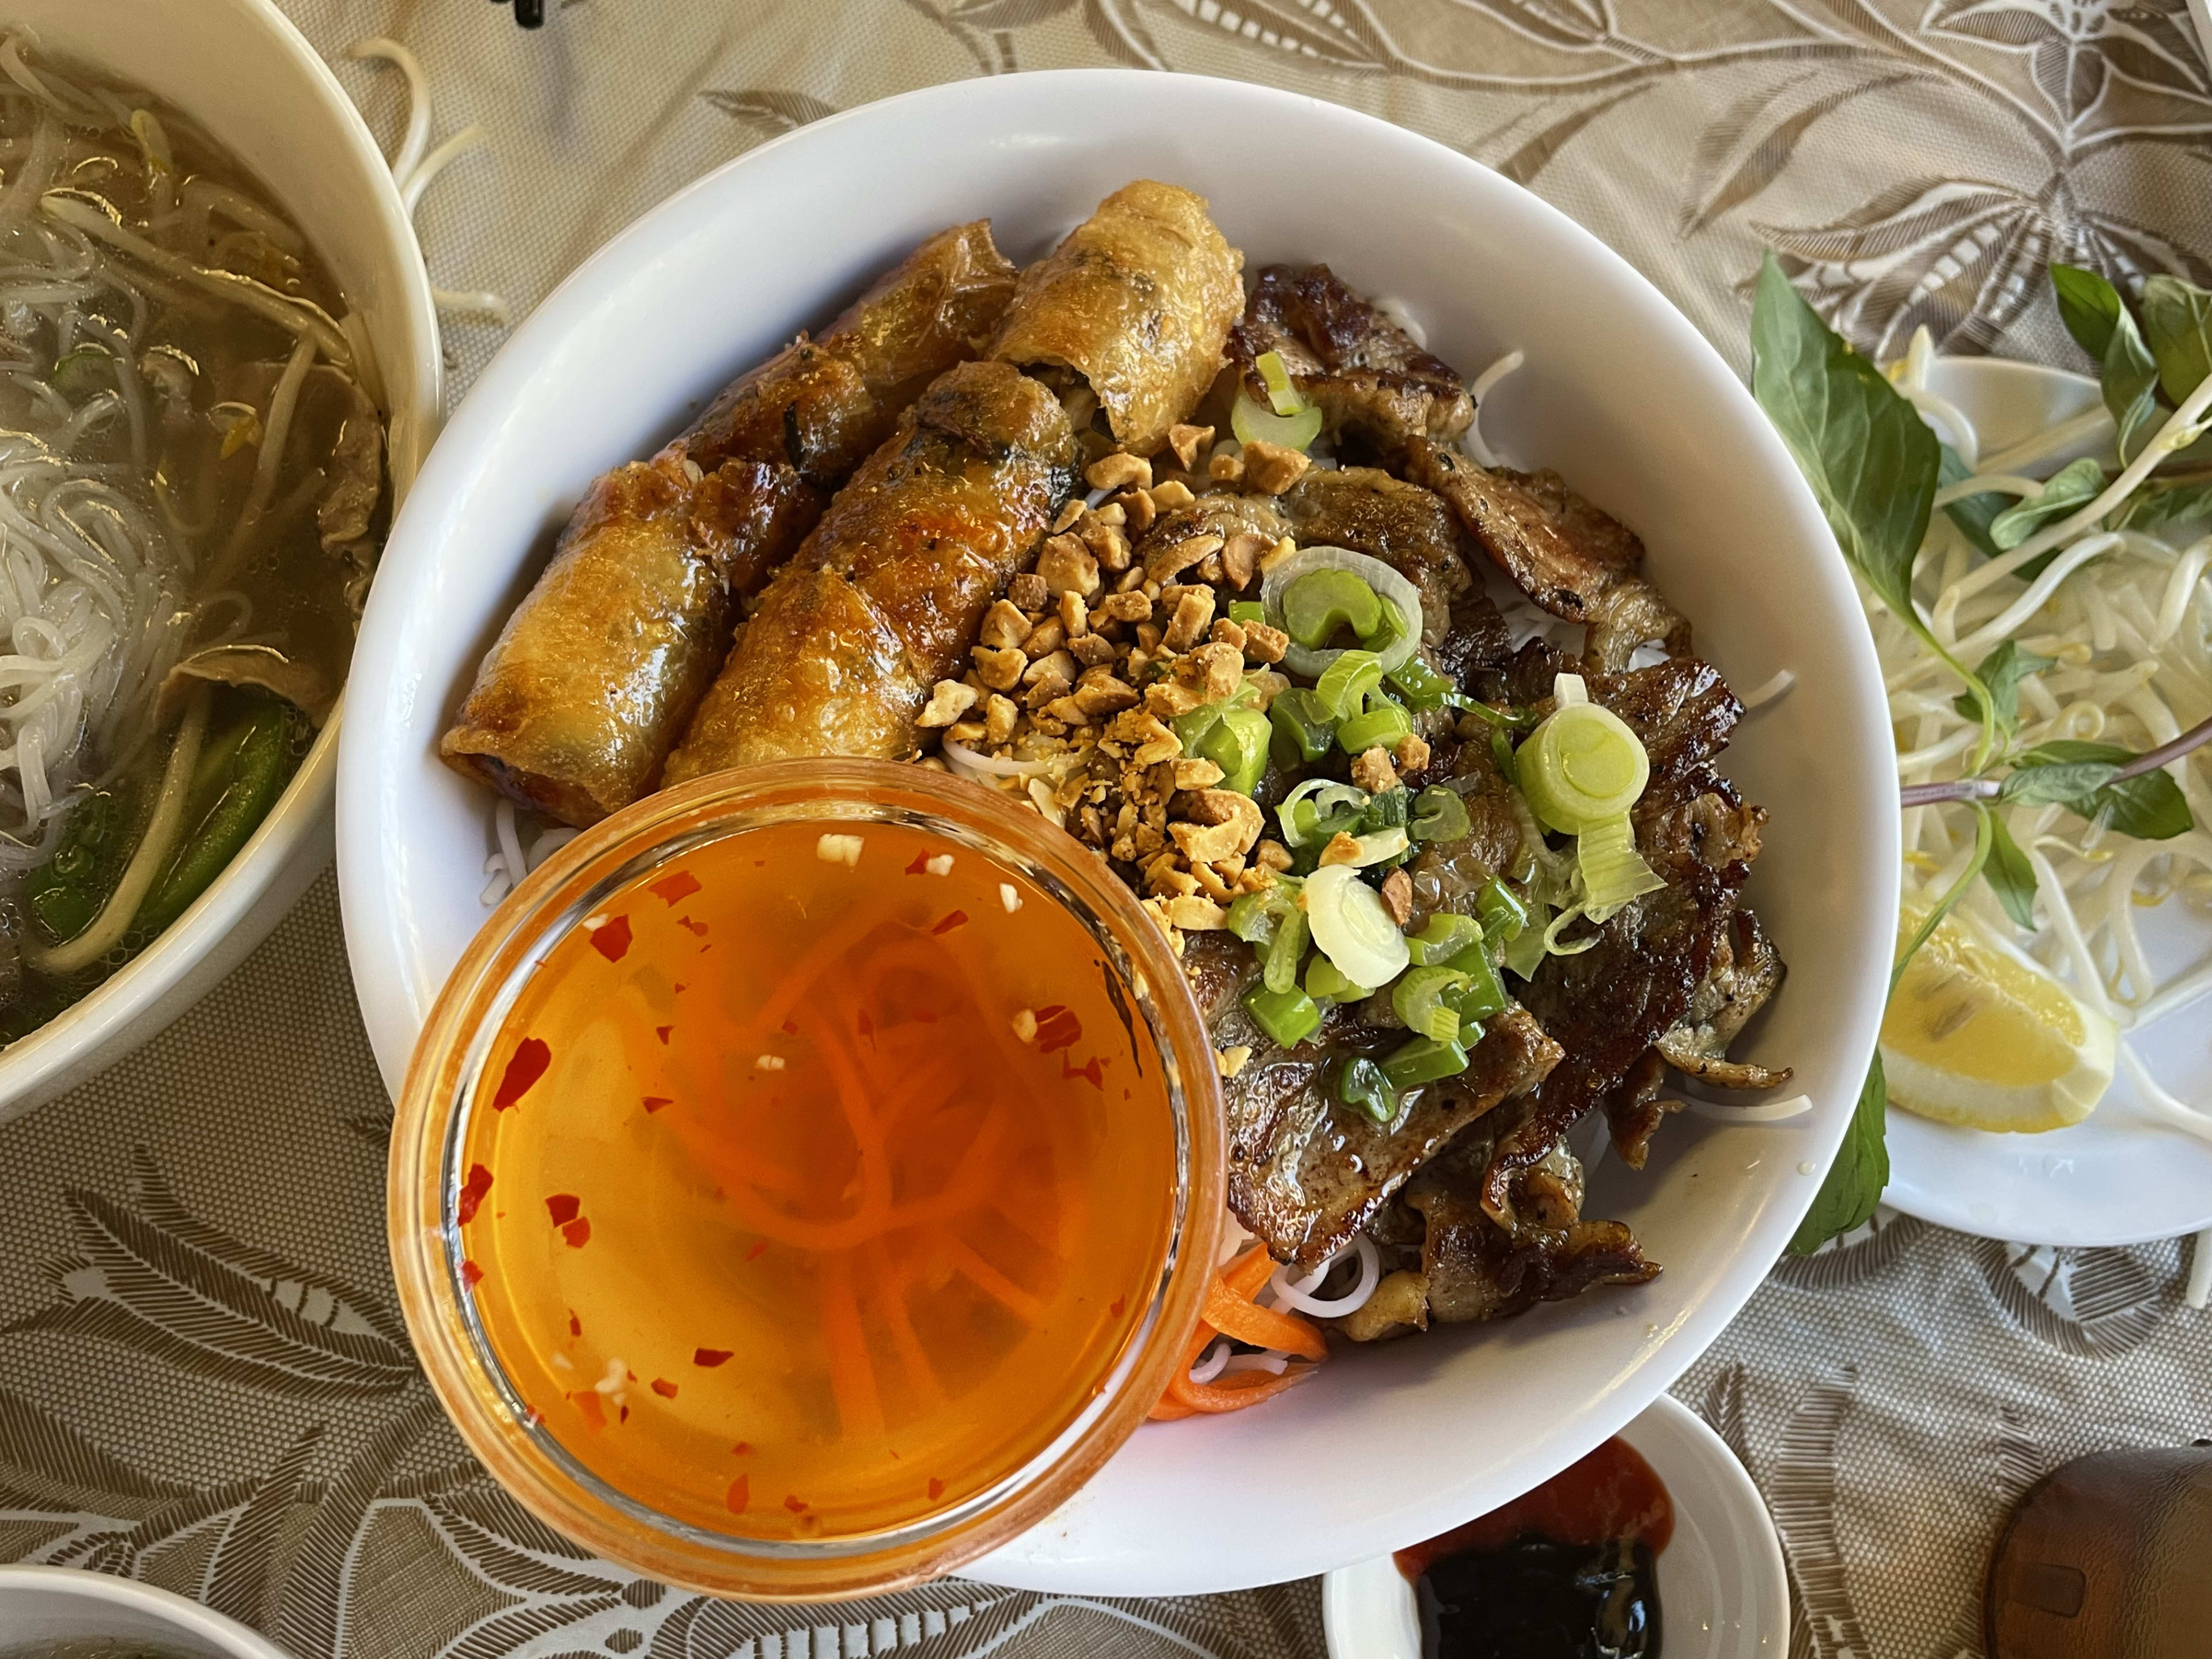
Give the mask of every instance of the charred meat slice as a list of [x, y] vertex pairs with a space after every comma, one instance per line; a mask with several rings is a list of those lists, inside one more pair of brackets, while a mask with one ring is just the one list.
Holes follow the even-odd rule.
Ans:
[[1691, 627], [1638, 572], [1644, 553], [1640, 540], [1625, 526], [1569, 489], [1557, 472], [1492, 470], [1438, 445], [1417, 437], [1407, 447], [1407, 476], [1449, 500], [1468, 532], [1495, 564], [1540, 607], [1564, 618], [1589, 625], [1584, 653], [1601, 672], [1624, 668], [1638, 646], [1656, 641], [1674, 657], [1692, 650]]
[[1474, 407], [1456, 371], [1413, 343], [1410, 336], [1338, 280], [1327, 266], [1274, 265], [1261, 271], [1243, 319], [1231, 331], [1227, 353], [1255, 399], [1265, 403], [1267, 392], [1254, 363], [1269, 350], [1278, 353], [1303, 396], [1322, 410], [1326, 431], [1343, 444], [1393, 460], [1416, 437], [1449, 441], [1468, 428]]
[[1750, 908], [1740, 905], [1735, 909], [1710, 972], [1693, 994], [1689, 1011], [1657, 1040], [1656, 1052], [1678, 1070], [1723, 1088], [1769, 1089], [1788, 1080], [1792, 1071], [1729, 1060], [1725, 1052], [1741, 1030], [1778, 989], [1787, 970]]
[[1680, 1109], [1679, 1103], [1658, 1099], [1666, 1066], [1656, 1047], [1639, 1057], [1621, 1081], [1605, 1096], [1602, 1103], [1614, 1149], [1631, 1169], [1641, 1170], [1647, 1160], [1650, 1139], [1667, 1115]]
[[1590, 676], [1588, 684], [1589, 696], [1626, 721], [1645, 747], [1652, 769], [1645, 799], [1670, 798], [1673, 787], [1707, 768], [1725, 748], [1743, 709], [1716, 669], [1703, 661], [1679, 658], [1644, 669]]
[[1512, 1008], [1488, 1023], [1463, 1074], [1419, 1091], [1394, 1124], [1384, 1126], [1330, 1097], [1330, 1057], [1374, 1042], [1351, 1008], [1336, 1007], [1317, 1036], [1288, 1051], [1273, 1047], [1255, 1026], [1231, 995], [1212, 1025], [1218, 1045], [1249, 1045], [1252, 1054], [1237, 1076], [1224, 1082], [1230, 1142], [1229, 1202], [1237, 1218], [1280, 1260], [1315, 1266], [1348, 1242], [1396, 1188], [1461, 1129], [1509, 1097], [1534, 1088], [1559, 1058], [1559, 1050], [1523, 1012]]
[[1376, 468], [1351, 467], [1309, 471], [1281, 500], [1299, 544], [1338, 545], [1379, 559], [1410, 580], [1421, 594], [1423, 642], [1434, 647], [1443, 641], [1453, 625], [1452, 600], [1472, 586], [1472, 579], [1459, 548], [1460, 536], [1450, 508], [1437, 495]]

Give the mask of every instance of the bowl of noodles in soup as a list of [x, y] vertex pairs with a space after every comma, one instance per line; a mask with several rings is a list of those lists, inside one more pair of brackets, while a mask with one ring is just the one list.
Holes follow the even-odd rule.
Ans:
[[169, 1021], [257, 943], [327, 860], [336, 720], [359, 616], [396, 499], [411, 479], [437, 410], [439, 349], [421, 258], [380, 152], [327, 67], [264, 0], [213, 0], [181, 10], [146, 0], [33, 0], [0, 27], [0, 1121], [113, 1060]]

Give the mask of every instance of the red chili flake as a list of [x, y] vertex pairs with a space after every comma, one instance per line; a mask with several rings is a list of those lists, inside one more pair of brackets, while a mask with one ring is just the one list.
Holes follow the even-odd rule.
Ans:
[[669, 1042], [673, 1026], [670, 1024], [655, 1027], [656, 1035], [662, 1044], [665, 1047]]
[[561, 1229], [565, 1242], [571, 1248], [580, 1248], [587, 1243], [591, 1236], [591, 1224], [587, 1218], [580, 1218], [563, 1225]]
[[734, 1445], [732, 1450], [733, 1455], [750, 1455], [754, 1449], [749, 1443], [740, 1441]]
[[650, 1385], [652, 1391], [664, 1398], [674, 1399], [678, 1393], [678, 1385], [664, 1378], [655, 1377]]
[[485, 1194], [492, 1186], [494, 1178], [490, 1171], [480, 1163], [471, 1164], [468, 1177], [459, 1191], [456, 1206], [456, 1223], [465, 1224], [473, 1219]]
[[645, 1096], [642, 1101], [643, 1109], [648, 1115], [674, 1103], [672, 1097], [653, 1096]]
[[511, 1057], [492, 1103], [495, 1110], [503, 1110], [515, 1103], [542, 1077], [550, 1064], [550, 1046], [542, 1039], [530, 1037], [521, 1040]]
[[626, 1423], [629, 1412], [629, 1407], [625, 1404], [620, 1407], [618, 1419], [618, 1423]]
[[696, 937], [705, 937], [709, 930], [708, 924], [687, 916], [681, 916], [677, 919], [678, 924]]
[[925, 851], [917, 853], [915, 859], [906, 868], [905, 872], [910, 875], [921, 875], [927, 873], [927, 866], [929, 854]]
[[741, 1474], [729, 1486], [726, 1500], [727, 1508], [734, 1514], [742, 1514], [749, 1504], [749, 1477]]
[[541, 1425], [544, 1419], [542, 1413], [534, 1406], [526, 1407], [524, 1417], [526, 1426], [534, 1428]]
[[856, 1031], [858, 1036], [871, 1042], [872, 1047], [874, 1027], [872, 1020], [866, 1009], [860, 1009], [856, 1015]]
[[795, 1020], [787, 1018], [781, 1024], [781, 1030], [786, 1035], [797, 1035], [799, 1028]]
[[688, 988], [686, 984], [683, 982], [677, 982], [672, 986], [672, 994], [681, 994]]
[[1109, 1306], [1109, 1316], [1118, 1318], [1123, 1314], [1126, 1305], [1126, 1297], [1117, 1297]]
[[1101, 1058], [1095, 1055], [1081, 1067], [1071, 1067], [1063, 1058], [1062, 1074], [1064, 1081], [1079, 1077], [1090, 1082], [1094, 1088], [1103, 1090], [1103, 1063]]
[[460, 1276], [465, 1288], [473, 1289], [484, 1277], [484, 1271], [471, 1260], [465, 1259], [460, 1267]]
[[715, 1368], [724, 1364], [732, 1357], [733, 1351], [723, 1351], [700, 1347], [695, 1351], [694, 1364], [702, 1368]]
[[615, 916], [592, 932], [590, 940], [594, 949], [610, 962], [619, 961], [627, 952], [632, 941], [631, 927], [628, 918], [626, 915]]
[[631, 1382], [635, 1382], [638, 1379], [636, 1374], [632, 1370], [625, 1370], [625, 1376], [627, 1380]]
[[1073, 1010], [1059, 1005], [1053, 1005], [1036, 1010], [1038, 1026], [1036, 1038], [1036, 1047], [1041, 1053], [1050, 1053], [1071, 1048], [1082, 1036], [1080, 1020]]
[[571, 1310], [568, 1318], [568, 1328], [572, 1337], [580, 1338], [581, 1334], [581, 1327], [580, 1318]]
[[939, 1478], [932, 1476], [927, 1482], [927, 1497], [932, 1501], [939, 1500], [945, 1490], [945, 1483]]
[[672, 908], [682, 900], [701, 890], [701, 883], [689, 871], [678, 871], [648, 885], [648, 890], [661, 897]]
[[595, 1431], [603, 1430], [605, 1425], [605, 1410], [600, 1397], [595, 1390], [587, 1389], [569, 1395], [569, 1398], [589, 1426]]
[[966, 924], [969, 919], [964, 911], [955, 909], [933, 927], [931, 931], [933, 935], [941, 935]]
[[763, 1253], [767, 1247], [767, 1241], [763, 1239], [756, 1241], [746, 1251], [744, 1260], [749, 1261], [756, 1259]]
[[545, 1201], [553, 1226], [560, 1227], [575, 1219], [580, 1212], [580, 1199], [574, 1194], [562, 1194], [550, 1196]]
[[798, 1514], [804, 1512], [807, 1507], [806, 1503], [794, 1494], [786, 1496], [783, 1503], [787, 1510]]

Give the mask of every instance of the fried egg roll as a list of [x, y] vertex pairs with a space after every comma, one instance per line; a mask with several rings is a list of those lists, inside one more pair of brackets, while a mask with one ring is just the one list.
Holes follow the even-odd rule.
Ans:
[[758, 590], [815, 525], [830, 495], [891, 431], [902, 410], [940, 372], [980, 350], [1011, 298], [1014, 275], [981, 221], [939, 233], [871, 288], [817, 340], [800, 339], [726, 388], [690, 430], [651, 460], [623, 466], [595, 481], [562, 536], [555, 557], [489, 651], [440, 754], [459, 770], [571, 824], [585, 826], [647, 793], [726, 653], [739, 599]]
[[828, 755], [902, 758], [917, 748], [916, 719], [935, 680], [961, 672], [983, 614], [1011, 577], [1026, 566], [1048, 524], [1078, 485], [1079, 446], [1057, 395], [1005, 362], [968, 362], [944, 373], [904, 414], [890, 440], [862, 465], [796, 554], [771, 580], [665, 770], [668, 784], [752, 762]]
[[1093, 392], [1121, 448], [1149, 456], [1164, 443], [1170, 427], [1188, 418], [1218, 375], [1229, 330], [1243, 307], [1242, 253], [1229, 246], [1207, 216], [1205, 198], [1174, 185], [1139, 179], [1113, 193], [1046, 258], [1024, 270], [989, 355], [1052, 380], [1076, 376]]

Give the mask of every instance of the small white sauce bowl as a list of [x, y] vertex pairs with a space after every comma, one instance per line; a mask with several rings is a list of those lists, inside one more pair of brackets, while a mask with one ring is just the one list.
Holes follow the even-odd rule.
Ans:
[[[270, 0], [13, 0], [8, 22], [30, 26], [44, 54], [150, 93], [193, 118], [254, 174], [307, 236], [368, 328], [387, 405], [390, 465], [395, 508], [418, 471], [438, 422], [441, 368], [434, 310], [416, 240], [374, 138], [327, 65]], [[116, 1060], [162, 1029], [238, 963], [297, 899], [331, 857], [337, 718], [334, 714], [270, 817], [203, 896], [144, 951], [87, 997], [0, 1054], [0, 1122], [19, 1115]]]
[[[1643, 1455], [1667, 1488], [1675, 1514], [1674, 1535], [1656, 1562], [1662, 1646], [1668, 1659], [1774, 1659], [1789, 1649], [1790, 1604], [1785, 1565], [1777, 1533], [1755, 1485], [1726, 1443], [1692, 1410], [1662, 1394], [1618, 1437]], [[1416, 1592], [1391, 1555], [1384, 1555], [1326, 1574], [1322, 1587], [1324, 1627], [1331, 1659], [1422, 1659]]]
[[100, 1641], [146, 1644], [171, 1659], [289, 1659], [283, 1651], [246, 1627], [185, 1598], [146, 1584], [83, 1570], [46, 1566], [0, 1565], [0, 1655], [42, 1645]]

